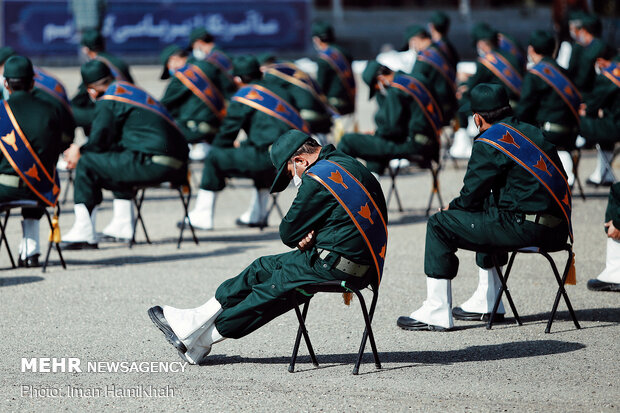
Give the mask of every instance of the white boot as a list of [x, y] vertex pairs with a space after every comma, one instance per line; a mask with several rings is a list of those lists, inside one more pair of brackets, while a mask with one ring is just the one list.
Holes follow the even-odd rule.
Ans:
[[[605, 151], [597, 150], [597, 163], [595, 169], [589, 177], [588, 176], [587, 182], [597, 185], [608, 183], [613, 183], [615, 178], [612, 173], [610, 173], [606, 165], [612, 161], [613, 155], [613, 151]], [[606, 158], [607, 162], [606, 163], [604, 157]]]
[[74, 204], [75, 222], [69, 232], [63, 236], [63, 246], [70, 248], [97, 248], [97, 244], [93, 220], [92, 220], [87, 208], [84, 204]]
[[445, 279], [439, 279], [427, 277], [427, 298], [423, 303], [422, 307], [410, 314], [410, 318], [414, 319], [432, 326], [437, 326], [448, 329], [453, 328], [453, 321], [451, 309], [452, 305], [451, 280]]
[[202, 334], [198, 335], [198, 332], [191, 337], [183, 341], [184, 345], [186, 346], [187, 350], [184, 356], [188, 363], [195, 365], [203, 363], [206, 357], [210, 352], [213, 344], [220, 342], [227, 339], [221, 335], [217, 329], [214, 323], [211, 323], [207, 329], [201, 332]]
[[574, 180], [575, 178], [573, 170], [573, 160], [571, 154], [567, 151], [558, 151], [558, 155], [565, 171], [566, 171], [568, 184], [571, 186], [574, 184]]
[[39, 232], [39, 220], [33, 219], [22, 219], [22, 226], [23, 236], [20, 245], [20, 253], [19, 257], [21, 261], [24, 261], [31, 257], [40, 255]]
[[[497, 294], [501, 287], [501, 283], [496, 269], [494, 267], [487, 269], [479, 268], [479, 282], [476, 290], [470, 298], [460, 306], [463, 310], [470, 313], [489, 314], [492, 312]], [[496, 314], [505, 314], [505, 309], [501, 300]]]
[[454, 133], [454, 140], [452, 145], [449, 151], [451, 157], [458, 159], [468, 159], [471, 155], [472, 147], [473, 143], [471, 138], [469, 134], [465, 128], [461, 128]]
[[237, 225], [250, 225], [248, 226], [263, 225], [267, 217], [267, 211], [270, 194], [268, 189], [255, 189], [248, 209], [241, 215], [237, 221]]
[[217, 192], [200, 189], [197, 196], [195, 205], [192, 211], [189, 212], [189, 218], [193, 227], [198, 229], [209, 230], [213, 230], [213, 221], [215, 202], [217, 196]]
[[204, 142], [194, 144], [190, 147], [189, 158], [192, 161], [202, 161], [206, 158], [212, 146]]
[[609, 237], [607, 241], [606, 268], [598, 275], [597, 279], [600, 281], [610, 283], [620, 284], [620, 241], [617, 241]]
[[120, 199], [113, 199], [113, 217], [111, 222], [104, 228], [102, 232], [104, 236], [117, 240], [128, 241], [132, 238], [134, 227], [134, 210], [132, 200]]

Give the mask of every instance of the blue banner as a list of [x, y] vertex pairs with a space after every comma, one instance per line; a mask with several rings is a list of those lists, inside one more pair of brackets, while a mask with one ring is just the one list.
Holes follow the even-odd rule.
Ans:
[[[182, 46], [187, 45], [189, 34], [193, 28], [202, 26], [214, 35], [218, 44], [225, 50], [250, 51], [263, 50], [282, 51], [305, 50], [309, 42], [310, 0], [232, 1], [161, 0], [157, 1], [137, 0], [131, 1], [109, 0], [102, 30], [106, 38], [107, 50], [114, 54], [135, 54], [148, 55], [157, 54], [167, 44], [176, 43]], [[5, 45], [12, 46], [20, 53], [30, 56], [75, 55], [79, 44], [79, 35], [75, 29], [68, 1], [40, 0], [25, 1], [5, 0], [1, 3], [3, 10], [4, 22], [0, 25]]]

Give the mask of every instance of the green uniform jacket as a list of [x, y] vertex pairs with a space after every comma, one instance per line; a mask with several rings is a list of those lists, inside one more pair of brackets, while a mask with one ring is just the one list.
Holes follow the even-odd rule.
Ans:
[[76, 124], [72, 112], [56, 98], [48, 93], [35, 87], [32, 91], [32, 95], [49, 103], [55, 107], [59, 115], [59, 124], [61, 125], [62, 133], [62, 145], [61, 150], [68, 148], [73, 141], [75, 136], [75, 132]]
[[[61, 139], [62, 133], [61, 126], [59, 122], [60, 116], [57, 108], [45, 101], [36, 97], [31, 93], [23, 91], [15, 91], [10, 96], [8, 103], [14, 115], [16, 120], [34, 151], [41, 161], [46, 170], [52, 175], [61, 150]], [[3, 155], [0, 159], [0, 174], [18, 175], [14, 170], [6, 158]]]
[[[581, 118], [581, 133], [586, 139], [598, 142], [614, 143], [620, 141], [620, 88], [603, 75], [598, 75], [590, 99], [587, 103], [586, 116]], [[599, 109], [603, 110], [603, 117], [599, 119]]]
[[[537, 75], [529, 72], [525, 76], [521, 93], [521, 97], [515, 111], [516, 116], [522, 121], [528, 123], [541, 126], [546, 122], [562, 125], [569, 128], [577, 128], [577, 119], [569, 107], [555, 89]], [[558, 66], [554, 60], [548, 57], [544, 57], [542, 61], [550, 64], [567, 76], [566, 70]]]
[[573, 82], [584, 96], [584, 100], [587, 100], [587, 95], [591, 92], [595, 82], [596, 76], [594, 65], [596, 57], [605, 46], [602, 40], [595, 38], [588, 46], [584, 47], [578, 44], [573, 44], [573, 50], [569, 63], [568, 72], [571, 77]]
[[179, 130], [158, 114], [131, 104], [117, 101], [100, 99], [95, 103], [95, 114], [88, 142], [81, 147], [81, 152], [103, 152], [127, 150], [152, 155], [166, 155], [186, 162], [188, 153], [187, 143]]
[[[412, 74], [422, 74], [429, 81], [424, 83], [433, 85], [437, 101], [441, 108], [444, 116], [444, 124], [448, 124], [453, 117], [457, 110], [458, 104], [454, 90], [450, 85], [448, 80], [433, 66], [426, 62], [417, 60], [413, 68]], [[440, 49], [433, 45], [431, 47], [438, 51], [443, 57], [450, 61], [450, 58]]]
[[[549, 214], [559, 218], [563, 217], [562, 211], [550, 194], [535, 177], [502, 152], [484, 143], [475, 141], [464, 179], [464, 184], [459, 196], [450, 203], [450, 209], [457, 209], [469, 211], [482, 211], [486, 204], [496, 205], [498, 210], [529, 214], [540, 213]], [[521, 122], [511, 116], [500, 121], [519, 130], [545, 152], [562, 172], [566, 176], [554, 145], [545, 140], [540, 129], [526, 123]]]
[[613, 221], [613, 226], [620, 229], [620, 182], [619, 182], [612, 185], [609, 196], [608, 201], [605, 217], [605, 222]]
[[[86, 87], [83, 83], [80, 83], [77, 93], [71, 101], [74, 119], [78, 127], [89, 127], [93, 120], [94, 114], [94, 104], [90, 99]], [[128, 82], [135, 83], [129, 71], [129, 67], [125, 62], [118, 58], [105, 52], [100, 52], [99, 54], [115, 66], [123, 75]]]
[[[469, 92], [477, 85], [481, 83], [492, 83], [499, 84], [505, 87], [507, 93], [510, 100], [515, 101], [519, 101], [519, 96], [506, 86], [503, 81], [494, 74], [488, 68], [478, 61], [476, 63], [476, 73], [470, 77], [467, 82], [467, 91], [462, 98], [469, 99]], [[499, 54], [503, 57], [523, 76], [523, 72], [521, 66], [515, 56], [511, 54], [495, 48], [493, 51]]]
[[[223, 120], [219, 132], [213, 142], [213, 146], [228, 147], [232, 147], [240, 130], [243, 129], [247, 135], [247, 140], [243, 145], [252, 145], [259, 148], [266, 148], [270, 145], [280, 136], [292, 128], [288, 124], [272, 116], [239, 102], [231, 100], [226, 116]], [[267, 79], [251, 82], [266, 88], [288, 102], [292, 101], [287, 91], [278, 85], [271, 82]]]
[[[348, 114], [354, 112], [354, 102], [352, 102], [345, 86], [336, 72], [329, 63], [324, 60], [319, 58], [317, 61], [317, 82], [328, 99], [328, 100], [338, 111], [342, 115]], [[350, 64], [352, 63], [352, 57], [348, 52], [339, 46], [331, 43], [329, 46], [339, 50]]]
[[[372, 256], [361, 234], [344, 209], [332, 194], [322, 185], [304, 173], [302, 177], [302, 183], [290, 208], [279, 227], [280, 236], [284, 244], [293, 248], [312, 230], [316, 231], [315, 236], [316, 248], [332, 251], [357, 263], [369, 265], [373, 263]], [[326, 159], [339, 164], [357, 178], [368, 191], [374, 200], [382, 214], [387, 224], [387, 210], [382, 190], [380, 184], [364, 166], [353, 158], [335, 149], [333, 145], [328, 145], [322, 148], [318, 160]]]
[[[179, 125], [188, 141], [193, 142], [204, 140], [214, 135], [217, 131], [221, 122], [220, 118], [195, 94], [176, 77], [173, 77], [167, 87], [161, 102], [175, 119]], [[203, 61], [197, 61], [195, 60], [189, 63], [198, 66], [212, 82], [225, 99], [228, 99], [231, 89], [231, 82], [227, 76], [222, 76], [219, 69], [213, 64]], [[226, 84], [221, 83], [225, 79]]]

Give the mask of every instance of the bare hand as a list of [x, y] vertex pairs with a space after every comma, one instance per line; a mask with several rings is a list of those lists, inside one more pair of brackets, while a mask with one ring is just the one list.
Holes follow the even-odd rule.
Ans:
[[233, 147], [236, 148], [240, 148], [241, 144], [239, 140], [235, 140], [233, 143]]
[[578, 111], [580, 116], [586, 116], [586, 112], [587, 106], [585, 103], [581, 103]]
[[69, 148], [64, 151], [63, 156], [67, 164], [68, 169], [75, 169], [79, 160], [81, 155], [80, 151], [80, 147], [75, 144], [71, 144]]
[[314, 229], [313, 231], [309, 232], [298, 244], [298, 249], [301, 251], [306, 251], [308, 250], [314, 245], [315, 241], [314, 237], [315, 233]]
[[607, 233], [608, 237], [613, 239], [617, 241], [620, 241], [620, 229], [615, 228], [611, 219], [609, 222], [605, 223], [605, 227], [607, 228]]

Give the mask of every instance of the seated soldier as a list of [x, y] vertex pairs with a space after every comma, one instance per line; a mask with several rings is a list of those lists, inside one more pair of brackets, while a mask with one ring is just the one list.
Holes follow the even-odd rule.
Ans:
[[[263, 226], [267, 218], [267, 204], [269, 200], [269, 186], [276, 172], [270, 162], [268, 149], [277, 137], [291, 128], [306, 129], [306, 125], [290, 102], [289, 94], [285, 90], [267, 79], [263, 80], [258, 61], [252, 56], [235, 57], [233, 73], [240, 89], [233, 97], [211, 149], [205, 160], [200, 188], [194, 208], [189, 214], [192, 225], [196, 228], [207, 230], [213, 229], [214, 210], [217, 193], [225, 188], [227, 177], [245, 177], [253, 179], [255, 189], [249, 209], [236, 221], [239, 226]], [[247, 140], [240, 142], [236, 140], [241, 129], [247, 133]]]
[[160, 79], [172, 78], [167, 87], [161, 102], [175, 119], [189, 144], [202, 144], [196, 147], [200, 154], [196, 152], [190, 152], [190, 159], [195, 160], [203, 160], [208, 152], [208, 146], [213, 140], [219, 128], [221, 121], [225, 114], [226, 102], [230, 88], [228, 84], [222, 84], [222, 78], [229, 82], [227, 77], [222, 77], [218, 67], [206, 61], [188, 60], [188, 52], [175, 45], [171, 45], [162, 50], [161, 59], [164, 69]]
[[[61, 150], [61, 133], [60, 117], [56, 108], [47, 102], [33, 96], [32, 92], [34, 85], [34, 70], [30, 60], [22, 56], [14, 56], [7, 60], [4, 66], [4, 86], [9, 93], [9, 99], [5, 102], [0, 101], [0, 144], [4, 155], [0, 160], [0, 202], [29, 199], [36, 200], [50, 206], [55, 205], [60, 190], [55, 171], [55, 165]], [[20, 246], [18, 267], [34, 267], [39, 265], [39, 221], [43, 213], [42, 208], [22, 208], [22, 224], [23, 236]]]
[[81, 67], [82, 78], [92, 99], [96, 100], [91, 134], [87, 143], [80, 147], [73, 144], [64, 152], [69, 168], [75, 168], [74, 190], [75, 220], [72, 229], [63, 236], [63, 245], [69, 249], [97, 248], [94, 217], [95, 207], [102, 202], [102, 189], [114, 190], [113, 219], [103, 231], [105, 236], [126, 241], [132, 238], [134, 222], [132, 200], [134, 186], [156, 184], [164, 182], [183, 183], [187, 181], [187, 145], [180, 130], [163, 106], [145, 92], [129, 83], [115, 80], [108, 66], [98, 60], [91, 60]]
[[[452, 201], [444, 210], [430, 217], [427, 225], [424, 270], [427, 276], [427, 298], [423, 305], [409, 316], [398, 318], [397, 325], [406, 330], [444, 330], [453, 328], [453, 317], [460, 320], [483, 320], [491, 314], [500, 282], [490, 254], [499, 248], [512, 249], [533, 246], [548, 249], [562, 248], [572, 233], [570, 229], [570, 192], [563, 169], [554, 146], [545, 140], [539, 128], [516, 120], [512, 114], [505, 88], [495, 84], [480, 84], [471, 91], [471, 107], [475, 122], [481, 133], [475, 140], [460, 196]], [[457, 274], [459, 262], [455, 252], [460, 248], [477, 251], [476, 261], [480, 268], [478, 288], [470, 299], [452, 311], [451, 281]], [[498, 255], [498, 265], [504, 265], [507, 260], [507, 253]], [[500, 306], [498, 319], [503, 319], [504, 309]]]
[[367, 168], [376, 174], [381, 175], [391, 159], [404, 158], [413, 155], [418, 155], [424, 160], [438, 159], [439, 151], [439, 133], [442, 123], [441, 109], [438, 105], [428, 81], [420, 74], [411, 76], [400, 73], [395, 74], [374, 61], [370, 61], [362, 77], [369, 85], [371, 98], [379, 88], [377, 97], [379, 109], [375, 117], [376, 129], [373, 135], [354, 133], [344, 135], [338, 149], [351, 156], [367, 160]]
[[620, 183], [616, 183], [611, 187], [605, 217], [605, 231], [607, 236], [606, 263], [605, 269], [594, 279], [590, 279], [587, 284], [588, 289], [594, 291], [613, 291], [620, 292]]
[[450, 17], [445, 13], [441, 11], [435, 11], [431, 16], [428, 26], [433, 43], [448, 59], [450, 64], [455, 71], [460, 58], [456, 49], [447, 37], [450, 26]]
[[[294, 307], [289, 296], [295, 289], [300, 303], [310, 299], [303, 289], [303, 285], [335, 280], [342, 280], [361, 288], [372, 282], [378, 283], [382, 272], [387, 243], [387, 212], [381, 188], [370, 172], [354, 159], [338, 151], [331, 145], [322, 147], [308, 135], [292, 129], [280, 137], [271, 148], [271, 159], [278, 172], [270, 191], [277, 192], [284, 190], [292, 178], [298, 190], [296, 197], [280, 225], [280, 235], [283, 243], [296, 250], [286, 253], [258, 258], [237, 276], [222, 283], [213, 297], [201, 306], [191, 309], [179, 309], [168, 306], [154, 306], [147, 312], [154, 323], [178, 351], [182, 358], [192, 364], [202, 364], [214, 344], [228, 338], [238, 339], [247, 335]], [[359, 211], [365, 208], [366, 214], [352, 214], [346, 211]]]

